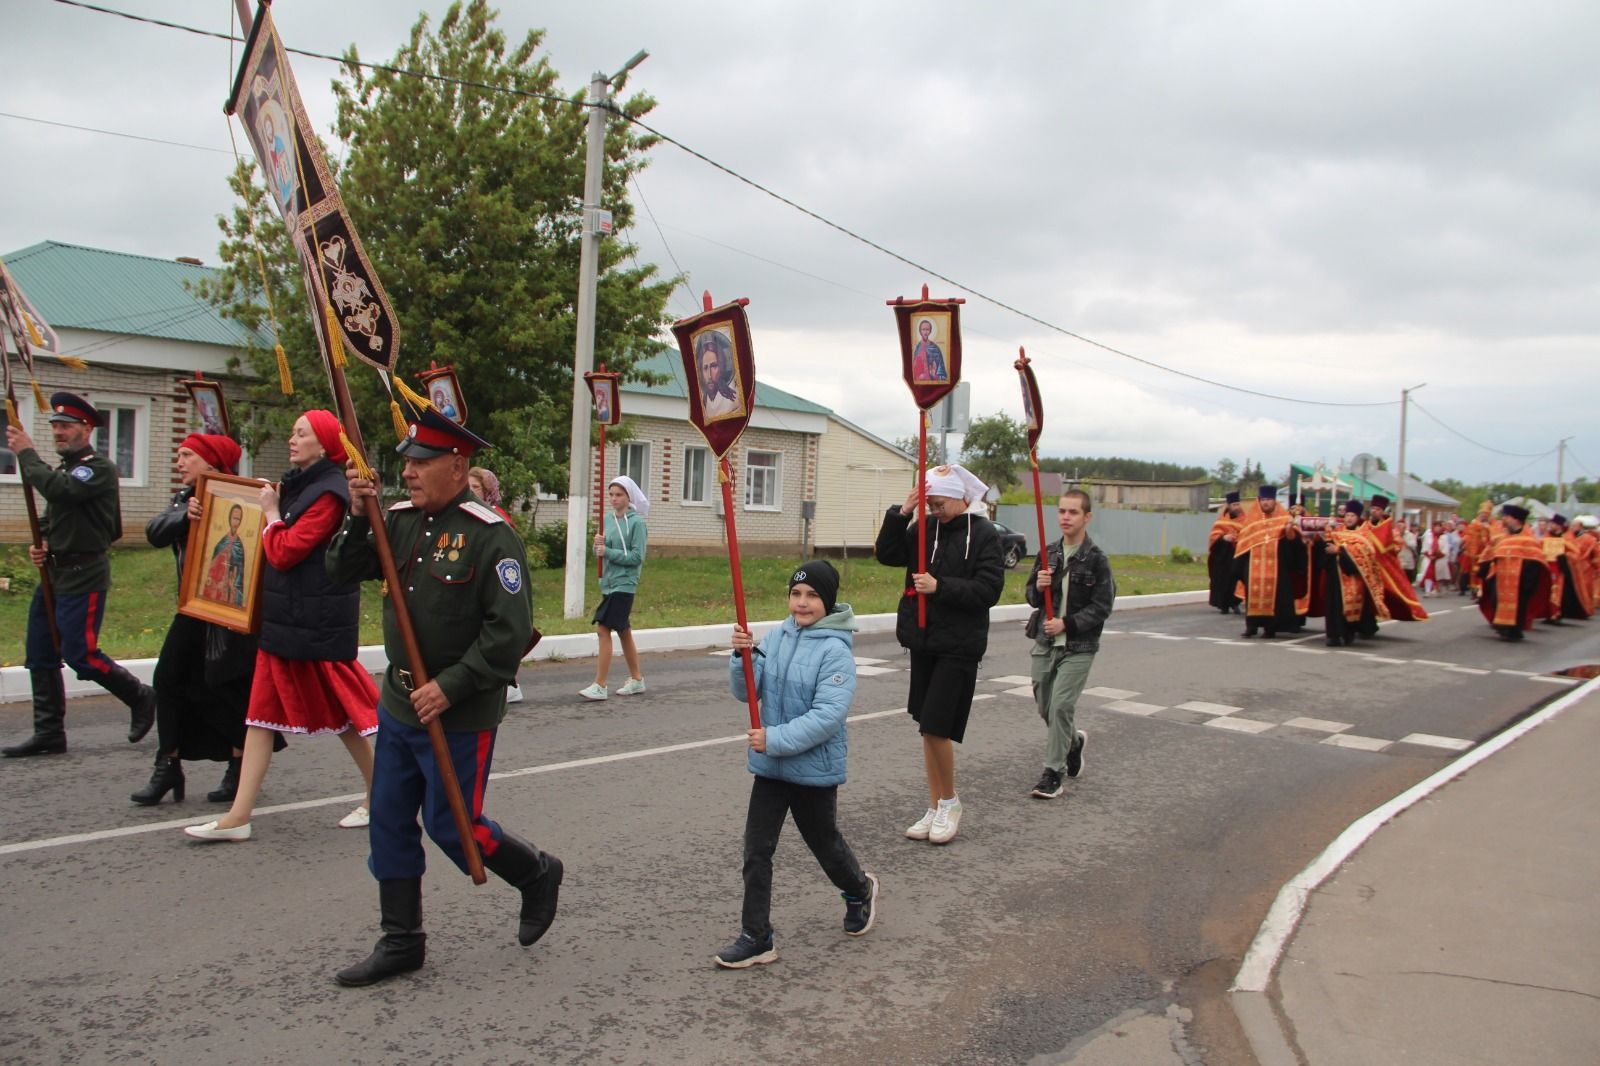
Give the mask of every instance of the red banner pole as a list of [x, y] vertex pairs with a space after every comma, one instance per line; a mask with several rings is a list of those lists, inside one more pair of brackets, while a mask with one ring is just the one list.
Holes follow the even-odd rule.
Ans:
[[[740, 627], [748, 631], [747, 616], [736, 530], [732, 489], [732, 473], [728, 460], [724, 456], [720, 461], [719, 471], [724, 507], [724, 513], [737, 622]], [[753, 648], [750, 653], [741, 656], [746, 684], [751, 729], [755, 729], [761, 726], [753, 667]]]
[[[1042, 497], [1036, 449], [1030, 449], [1030, 459], [1039, 535], [1039, 554], [1042, 566], [1048, 566], [1047, 547], [1042, 505]], [[1050, 585], [1047, 584], [1043, 589], [1044, 618], [1054, 617]]]
[[[599, 426], [599, 479], [601, 487], [597, 501], [597, 530], [600, 536], [604, 537], [604, 510], [608, 494], [606, 486], [605, 470], [606, 424], [602, 422]], [[603, 577], [603, 554], [597, 556], [597, 577]]]
[[[918, 530], [918, 573], [925, 573], [927, 569], [926, 546], [926, 459], [928, 416], [926, 410], [921, 410], [920, 423], [917, 490], [918, 494], [917, 516]], [[919, 628], [926, 628], [926, 597], [918, 591], [917, 598]]]

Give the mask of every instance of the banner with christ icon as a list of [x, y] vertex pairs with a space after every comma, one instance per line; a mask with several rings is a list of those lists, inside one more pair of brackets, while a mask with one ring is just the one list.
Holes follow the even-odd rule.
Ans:
[[742, 299], [673, 323], [672, 330], [678, 342], [687, 380], [690, 420], [705, 438], [715, 455], [721, 460], [744, 431], [755, 405], [755, 373], [746, 309], [747, 300]]

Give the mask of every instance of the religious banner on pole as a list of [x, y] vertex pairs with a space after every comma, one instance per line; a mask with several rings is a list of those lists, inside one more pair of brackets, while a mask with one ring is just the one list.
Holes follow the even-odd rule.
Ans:
[[[408, 389], [394, 373], [400, 342], [398, 321], [346, 213], [323, 154], [309, 122], [266, 3], [260, 3], [248, 31], [245, 53], [225, 111], [239, 116], [254, 147], [270, 193], [290, 231], [306, 277], [306, 293], [341, 424], [341, 438], [359, 475], [375, 483], [380, 495], [367, 505], [376, 508], [370, 531], [414, 689], [428, 685], [431, 674], [422, 654], [382, 516], [382, 489], [368, 461], [344, 369], [346, 348], [379, 371], [386, 385], [422, 413], [433, 410], [431, 400]], [[470, 876], [476, 885], [488, 879], [442, 726], [436, 717], [427, 724], [429, 739]], [[390, 393], [397, 434], [405, 437], [408, 431], [398, 403]]]
[[440, 414], [460, 425], [465, 425], [467, 417], [467, 405], [456, 374], [453, 365], [439, 366], [431, 360], [429, 369], [418, 373], [416, 377], [422, 393]]
[[305, 274], [308, 291], [321, 311], [315, 326], [326, 355], [336, 365], [343, 362], [342, 346], [381, 371], [392, 371], [398, 360], [400, 326], [338, 193], [320, 143], [312, 129], [266, 3], [259, 5], [246, 45], [245, 55], [225, 111], [238, 116], [254, 149], [270, 195], [290, 231]]
[[[1041, 393], [1033, 368], [1023, 348], [1019, 347], [1019, 359], [1013, 364], [1019, 376], [1024, 410], [1024, 421], [1036, 507], [1041, 567], [1048, 567], [1047, 545], [1037, 453], [1037, 442], [1042, 432], [1044, 417]], [[1048, 585], [1043, 588], [1044, 617], [1054, 617], [1051, 589]]]
[[223, 389], [219, 381], [206, 379], [201, 371], [196, 371], [194, 379], [185, 379], [178, 381], [188, 392], [196, 413], [201, 433], [215, 435], [231, 436], [231, 422]]
[[[903, 377], [920, 412], [917, 483], [918, 571], [926, 572], [926, 488], [928, 411], [951, 392], [960, 381], [961, 349], [959, 313], [963, 298], [930, 299], [928, 287], [923, 285], [921, 299], [908, 301], [903, 296], [887, 302], [894, 310], [901, 348]], [[926, 597], [918, 592], [918, 626], [926, 627]]]
[[[717, 458], [737, 622], [742, 629], [748, 629], [733, 500], [732, 469], [726, 456], [747, 426], [755, 405], [756, 385], [753, 353], [745, 307], [749, 301], [743, 298], [716, 308], [708, 291], [703, 294], [703, 313], [675, 322], [672, 329], [679, 346], [688, 385], [689, 418]], [[751, 655], [743, 658], [751, 729], [761, 727]]]
[[[596, 499], [597, 529], [603, 530], [607, 480], [605, 475], [606, 437], [607, 427], [620, 423], [621, 419], [619, 386], [621, 377], [619, 373], [607, 371], [603, 362], [599, 370], [586, 372], [584, 378], [591, 393], [594, 423], [598, 426], [599, 442], [599, 475], [598, 482], [601, 487]], [[596, 564], [598, 576], [603, 576], [604, 560], [602, 554], [597, 552]]]

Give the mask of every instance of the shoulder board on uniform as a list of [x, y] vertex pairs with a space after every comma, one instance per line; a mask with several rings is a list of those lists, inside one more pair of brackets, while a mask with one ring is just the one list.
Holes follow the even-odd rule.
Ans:
[[415, 506], [410, 500], [401, 500], [389, 506], [388, 510], [392, 512], [411, 509]]
[[474, 500], [465, 502], [460, 505], [460, 509], [464, 512], [487, 524], [503, 523], [501, 516], [485, 505]]

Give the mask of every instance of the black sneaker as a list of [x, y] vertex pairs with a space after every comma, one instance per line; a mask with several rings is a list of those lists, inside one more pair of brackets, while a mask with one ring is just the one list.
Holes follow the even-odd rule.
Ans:
[[1084, 753], [1086, 746], [1087, 736], [1085, 731], [1077, 730], [1075, 740], [1066, 757], [1065, 772], [1067, 777], [1076, 778], [1082, 773], [1084, 762]]
[[879, 882], [874, 874], [864, 873], [869, 886], [865, 898], [858, 899], [847, 894], [840, 893], [846, 904], [846, 914], [843, 924], [843, 930], [847, 935], [862, 936], [869, 932], [875, 923], [876, 913], [876, 904], [879, 893]]
[[1033, 789], [1031, 795], [1036, 798], [1051, 799], [1059, 797], [1064, 791], [1064, 785], [1061, 773], [1046, 767], [1038, 783]]
[[755, 938], [742, 931], [737, 939], [719, 952], [713, 959], [719, 967], [737, 969], [746, 968], [759, 964], [766, 964], [776, 961], [778, 957], [773, 936], [770, 932], [763, 938]]

